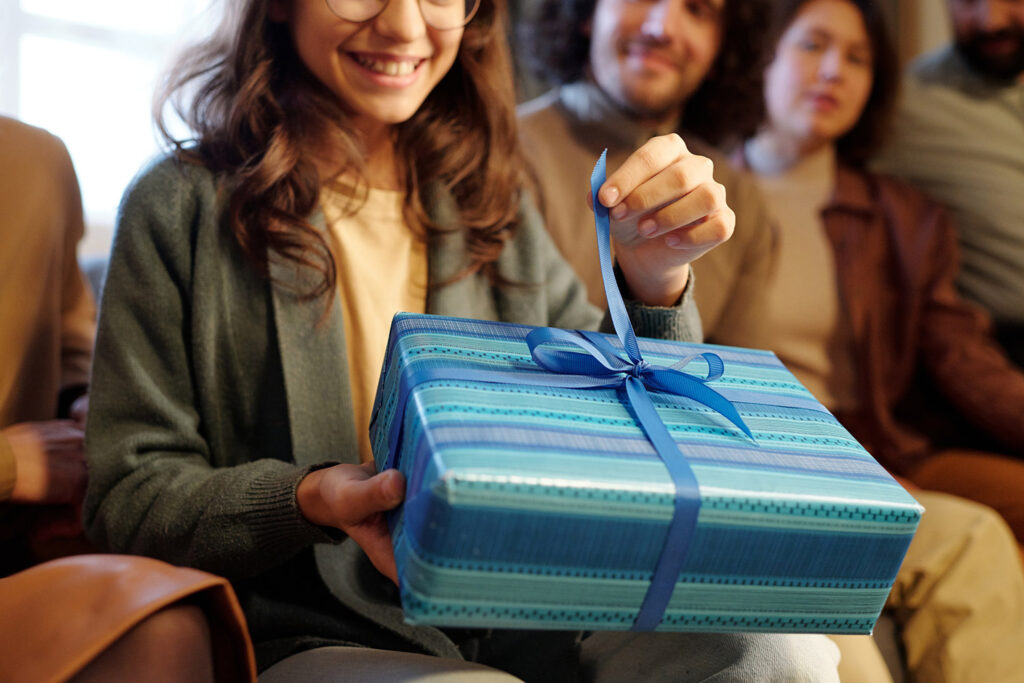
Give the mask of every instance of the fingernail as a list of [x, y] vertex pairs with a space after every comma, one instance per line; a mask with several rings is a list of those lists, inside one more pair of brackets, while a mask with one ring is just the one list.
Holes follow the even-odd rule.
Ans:
[[666, 245], [673, 248], [677, 247], [681, 244], [681, 240], [676, 234], [671, 234], [665, 237], [665, 241]]
[[625, 204], [620, 204], [611, 209], [611, 215], [614, 219], [619, 220], [625, 217], [628, 211], [628, 210]]
[[618, 189], [614, 186], [610, 186], [601, 193], [603, 196], [602, 202], [607, 206], [615, 204], [618, 200], [620, 195]]
[[657, 224], [655, 220], [651, 219], [645, 219], [638, 225], [638, 229], [641, 235], [646, 236], [651, 236], [657, 228]]

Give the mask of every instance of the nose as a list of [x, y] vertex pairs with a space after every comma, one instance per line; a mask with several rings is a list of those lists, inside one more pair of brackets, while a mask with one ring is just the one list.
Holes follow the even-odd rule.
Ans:
[[383, 11], [373, 19], [374, 30], [381, 35], [389, 37], [398, 42], [412, 42], [426, 33], [426, 25], [418, 0], [389, 0]]
[[648, 0], [644, 3], [646, 7], [646, 12], [642, 26], [642, 32], [645, 37], [661, 40], [667, 42], [685, 42], [688, 38], [690, 28], [689, 21], [685, 6], [680, 0]]
[[822, 55], [819, 65], [819, 76], [826, 81], [833, 81], [838, 80], [842, 77], [843, 61], [843, 56], [837, 47], [829, 47]]

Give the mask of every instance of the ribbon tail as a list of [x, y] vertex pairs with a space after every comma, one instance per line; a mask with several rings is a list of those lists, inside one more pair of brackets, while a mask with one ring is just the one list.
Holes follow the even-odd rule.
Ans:
[[719, 413], [752, 440], [756, 441], [752, 433], [732, 403], [719, 393], [700, 380], [684, 373], [673, 371], [669, 373], [657, 370], [654, 374], [654, 388], [669, 393], [687, 397]]
[[632, 377], [626, 381], [626, 391], [637, 418], [669, 472], [675, 488], [674, 513], [666, 534], [665, 542], [652, 576], [650, 585], [631, 630], [636, 631], [653, 631], [661, 623], [682, 569], [697, 522], [700, 506], [700, 494], [696, 477], [686, 459], [680, 455], [678, 446], [659, 417], [643, 383]]
[[606, 179], [607, 150], [604, 150], [593, 170], [591, 177], [591, 191], [600, 265], [608, 309], [615, 330], [629, 358], [635, 363], [641, 359], [638, 343], [620, 292], [615, 280], [611, 254], [610, 231], [610, 217], [608, 208], [602, 205], [598, 199], [598, 192]]

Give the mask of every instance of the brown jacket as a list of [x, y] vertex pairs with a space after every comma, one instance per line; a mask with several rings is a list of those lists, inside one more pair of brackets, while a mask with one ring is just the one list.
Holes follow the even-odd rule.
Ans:
[[[834, 198], [823, 210], [824, 224], [834, 251], [843, 307], [853, 332], [862, 409], [856, 413], [836, 415], [878, 460], [897, 473], [905, 473], [933, 451], [932, 443], [922, 434], [899, 420], [895, 413], [923, 369], [947, 400], [965, 417], [1013, 451], [1024, 452], [1024, 373], [1009, 361], [991, 337], [988, 315], [961, 299], [953, 285], [960, 264], [956, 238], [945, 210], [905, 183], [839, 165]], [[737, 340], [718, 338], [718, 343], [741, 343]]]
[[255, 660], [245, 620], [233, 589], [226, 579], [192, 569], [174, 566], [149, 558], [120, 555], [81, 555], [53, 560], [0, 580], [0, 679], [6, 682], [66, 681], [81, 671], [137, 625], [163, 609], [177, 605], [200, 604], [210, 627], [215, 680], [237, 682], [256, 680]]

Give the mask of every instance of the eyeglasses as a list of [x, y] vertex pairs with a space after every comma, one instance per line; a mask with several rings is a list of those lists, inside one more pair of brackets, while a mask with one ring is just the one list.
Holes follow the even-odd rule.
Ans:
[[[438, 30], [450, 30], [467, 26], [479, 8], [480, 0], [417, 0], [425, 23]], [[365, 22], [377, 17], [385, 8], [390, 0], [326, 0], [326, 4], [335, 15], [344, 20], [357, 23]]]

